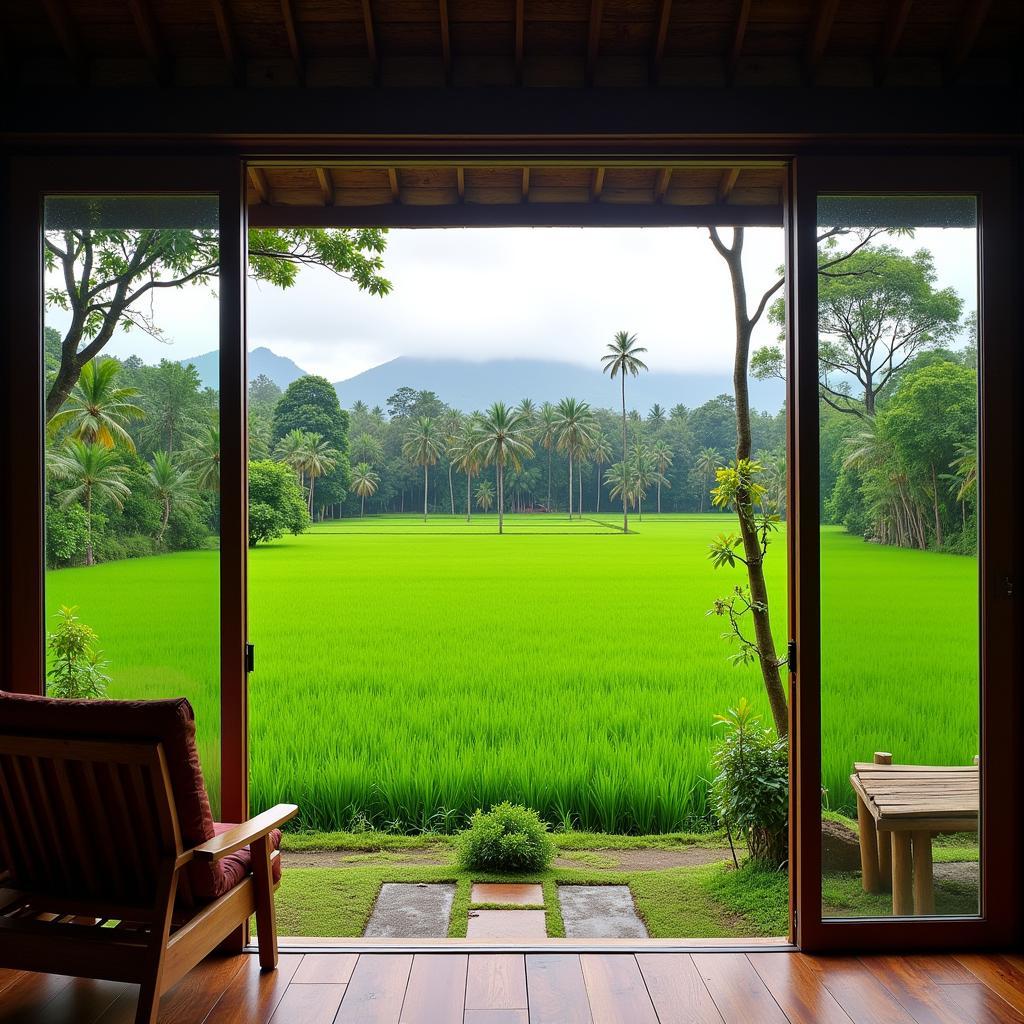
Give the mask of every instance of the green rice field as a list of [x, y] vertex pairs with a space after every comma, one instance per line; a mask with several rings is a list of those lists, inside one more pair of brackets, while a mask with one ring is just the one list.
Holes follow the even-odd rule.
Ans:
[[[712, 569], [707, 543], [734, 521], [720, 515], [648, 515], [625, 537], [614, 514], [569, 521], [564, 515], [506, 516], [506, 535], [497, 536], [495, 517], [387, 517], [331, 522], [250, 552], [250, 633], [257, 650], [250, 685], [251, 789], [254, 808], [285, 800], [300, 803], [305, 827], [451, 830], [476, 808], [507, 798], [536, 807], [553, 824], [606, 832], [658, 833], [699, 826], [707, 819], [706, 783], [715, 714], [746, 695], [767, 713], [758, 669], [731, 667], [722, 620], [704, 615], [714, 599], [743, 578], [739, 572]], [[901, 762], [969, 764], [977, 749], [977, 563], [970, 558], [880, 547], [827, 527], [823, 531], [823, 783], [829, 808], [851, 810], [850, 763], [887, 749]], [[217, 553], [207, 550], [55, 571], [47, 574], [47, 613], [71, 603], [98, 633], [109, 664], [111, 697], [185, 695], [195, 704], [208, 783], [215, 789], [217, 750]], [[786, 637], [785, 537], [779, 534], [767, 556], [779, 650]]]

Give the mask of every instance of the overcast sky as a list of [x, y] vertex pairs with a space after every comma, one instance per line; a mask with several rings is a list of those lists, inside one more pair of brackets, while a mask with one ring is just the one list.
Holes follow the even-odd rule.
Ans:
[[[523, 357], [569, 361], [596, 368], [605, 344], [622, 328], [638, 334], [651, 370], [729, 371], [733, 341], [732, 301], [727, 270], [703, 229], [518, 229], [391, 230], [384, 261], [395, 290], [383, 299], [360, 293], [354, 285], [320, 268], [302, 269], [296, 286], [286, 291], [250, 282], [248, 297], [249, 347], [264, 346], [335, 382], [400, 355], [473, 359]], [[139, 354], [146, 362], [190, 357], [217, 348], [217, 300], [208, 289], [190, 288], [159, 293], [151, 309], [166, 335], [162, 343], [136, 331], [117, 334], [106, 350], [115, 355]], [[925, 246], [934, 252], [940, 286], [953, 285], [971, 310], [976, 305], [974, 231], [930, 229], [892, 242], [910, 251]], [[774, 280], [784, 254], [782, 229], [747, 229], [744, 259], [751, 305]], [[763, 321], [755, 337], [755, 345], [774, 340], [777, 329]], [[47, 321], [60, 328], [63, 317], [51, 310]]]

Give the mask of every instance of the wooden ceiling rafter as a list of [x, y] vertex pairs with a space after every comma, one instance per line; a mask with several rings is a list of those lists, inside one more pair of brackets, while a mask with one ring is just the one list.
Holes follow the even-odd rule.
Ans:
[[315, 170], [323, 201], [324, 206], [330, 206], [334, 204], [335, 198], [335, 189], [330, 168], [322, 167], [317, 167]]
[[525, 166], [522, 170], [521, 187], [521, 197], [523, 202], [527, 202], [529, 198], [530, 182], [530, 168]]
[[877, 85], [881, 85], [886, 79], [890, 64], [900, 44], [909, 16], [913, 0], [900, 0], [892, 6], [885, 24], [876, 66], [875, 81]]
[[967, 0], [962, 18], [956, 29], [944, 76], [947, 81], [953, 80], [957, 77], [970, 56], [983, 26], [990, 12], [992, 4], [991, 0]]
[[210, 0], [218, 34], [225, 59], [228, 65], [232, 81], [240, 85], [244, 79], [244, 68], [240, 50], [236, 38], [230, 15], [226, 5], [226, 0]]
[[460, 204], [465, 201], [465, 170], [462, 166], [456, 167], [456, 174], [457, 192]]
[[63, 0], [41, 0], [50, 26], [58, 41], [78, 81], [84, 83], [88, 78], [88, 62], [77, 31], [68, 12]]
[[657, 204], [663, 202], [671, 181], [673, 170], [670, 166], [659, 170], [656, 177], [654, 192], [654, 200]]
[[157, 82], [161, 85], [168, 85], [171, 79], [171, 64], [162, 40], [149, 0], [128, 0], [128, 4], [141, 42]]
[[731, 194], [734, 189], [740, 173], [740, 168], [734, 167], [724, 170], [717, 188], [717, 203], [722, 204], [727, 203]]
[[380, 64], [376, 41], [376, 37], [371, 0], [361, 0], [361, 5], [365, 38], [372, 80], [375, 85], [380, 82]]
[[299, 38], [294, 8], [293, 0], [281, 0], [281, 12], [291, 57], [299, 84], [305, 84], [305, 61], [302, 46]]
[[396, 204], [401, 202], [401, 194], [398, 176], [397, 168], [390, 166], [387, 170], [388, 181], [391, 194], [392, 202]]
[[439, 13], [441, 48], [445, 83], [450, 85], [452, 58], [451, 51], [450, 28], [447, 0], [438, 0], [439, 6]]
[[652, 52], [650, 77], [652, 84], [659, 84], [662, 64], [667, 41], [668, 30], [672, 11], [672, 0], [660, 0], [654, 43]]
[[522, 84], [523, 80], [524, 51], [525, 41], [525, 0], [515, 0], [514, 27], [514, 51], [516, 78], [517, 84]]
[[602, 166], [597, 166], [593, 171], [590, 192], [590, 198], [591, 202], [599, 202], [603, 191], [605, 176], [605, 168]]
[[805, 71], [808, 82], [813, 84], [816, 80], [819, 68], [828, 46], [839, 5], [839, 0], [821, 0], [807, 43], [805, 58]]
[[267, 177], [265, 170], [263, 168], [250, 165], [248, 168], [248, 174], [261, 204], [270, 205], [273, 197], [272, 189]]
[[734, 83], [744, 43], [750, 15], [751, 0], [741, 0], [734, 29], [732, 44], [728, 55], [726, 71], [727, 80], [730, 85]]
[[599, 51], [602, 19], [603, 15], [603, 0], [591, 0], [591, 4], [587, 28], [587, 46], [585, 72], [586, 84], [593, 85]]

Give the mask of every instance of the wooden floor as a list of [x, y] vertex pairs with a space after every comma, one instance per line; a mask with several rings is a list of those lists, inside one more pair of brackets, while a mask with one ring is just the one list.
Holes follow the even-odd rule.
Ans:
[[[1024, 1022], [1024, 954], [987, 955], [815, 958], [792, 952], [622, 953], [369, 953], [283, 954], [279, 971], [261, 976], [255, 955], [207, 960], [163, 998], [160, 1024], [384, 1024], [573, 1024], [577, 1022], [639, 1024], [976, 1024], [983, 1022]], [[136, 990], [130, 986], [0, 970], [0, 1020], [5, 1024], [132, 1024]]]

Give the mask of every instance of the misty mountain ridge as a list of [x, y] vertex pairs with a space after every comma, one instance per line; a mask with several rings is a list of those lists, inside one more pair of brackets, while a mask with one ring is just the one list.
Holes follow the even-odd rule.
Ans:
[[[539, 404], [572, 396], [597, 408], [619, 408], [621, 385], [600, 370], [572, 363], [534, 359], [496, 359], [480, 361], [453, 359], [429, 359], [401, 356], [334, 384], [343, 407], [350, 408], [359, 399], [368, 406], [386, 408], [387, 398], [402, 386], [435, 392], [441, 400], [464, 413], [481, 410], [497, 400], [512, 404], [527, 396]], [[732, 374], [663, 372], [653, 370], [627, 380], [626, 391], [627, 407], [647, 412], [656, 402], [669, 409], [678, 403], [693, 408], [721, 394], [733, 394]], [[308, 373], [289, 358], [278, 355], [266, 347], [258, 347], [248, 352], [248, 380], [264, 375], [284, 390], [291, 382]], [[759, 381], [750, 379], [751, 407], [775, 413], [783, 405], [784, 387], [779, 380]], [[216, 351], [181, 360], [181, 365], [194, 364], [205, 387], [218, 388], [219, 355]]]

